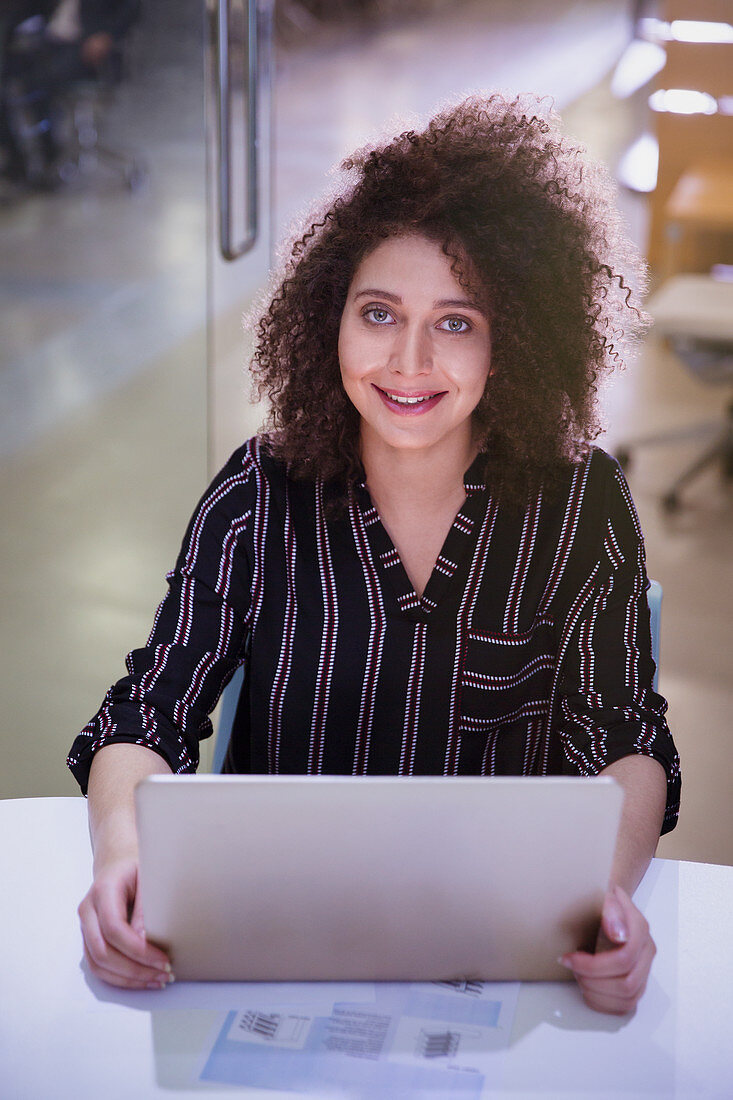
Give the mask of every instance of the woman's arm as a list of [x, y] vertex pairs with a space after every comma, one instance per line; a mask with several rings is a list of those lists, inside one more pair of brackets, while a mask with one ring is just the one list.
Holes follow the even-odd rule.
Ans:
[[624, 802], [611, 875], [611, 884], [620, 886], [628, 895], [632, 895], [642, 878], [656, 850], [664, 818], [667, 792], [667, 777], [664, 769], [658, 761], [650, 757], [637, 755], [623, 757], [606, 767], [600, 774], [613, 777], [624, 789]]
[[[605, 899], [596, 953], [573, 952], [563, 958], [579, 982], [586, 1003], [600, 1011], [622, 1014], [632, 1010], [644, 990], [655, 950], [646, 920], [630, 900], [655, 851], [660, 833], [675, 827], [680, 793], [679, 759], [665, 719], [666, 702], [655, 690], [643, 536], [626, 480], [615, 462], [596, 451], [589, 474], [589, 515], [587, 526], [578, 525], [578, 577], [587, 576], [586, 584], [579, 590], [575, 573], [569, 570], [574, 595], [565, 624], [560, 731], [568, 773], [612, 775], [624, 788], [625, 799], [609, 889]], [[580, 615], [571, 612], [579, 606], [581, 589], [585, 600]]]
[[625, 797], [609, 887], [604, 904], [601, 925], [595, 954], [580, 951], [564, 956], [562, 962], [573, 971], [586, 1003], [595, 1010], [615, 1014], [625, 1014], [633, 1010], [644, 991], [656, 949], [646, 919], [631, 901], [631, 897], [655, 852], [664, 818], [667, 790], [667, 778], [663, 767], [653, 758], [642, 756], [628, 756], [615, 761], [600, 773], [614, 777], [623, 787]]
[[145, 747], [131, 744], [112, 744], [99, 750], [94, 757], [90, 773], [88, 792], [90, 830], [94, 855], [93, 884], [78, 908], [86, 958], [92, 973], [110, 984], [127, 988], [161, 988], [172, 979], [169, 961], [164, 952], [146, 941], [137, 887], [138, 873], [138, 848], [133, 789], [139, 781], [150, 774], [170, 774], [170, 768], [158, 754]]
[[148, 642], [126, 655], [127, 674], [109, 689], [97, 714], [89, 721], [72, 745], [67, 761], [84, 794], [88, 789], [90, 765], [101, 748], [127, 743], [163, 756], [175, 774], [197, 771], [200, 741], [212, 734], [210, 716], [225, 685], [245, 658], [249, 633], [253, 550], [251, 526], [260, 506], [262, 472], [259, 466], [259, 451], [256, 439], [239, 449], [204, 494], [189, 523], [174, 569], [167, 576], [168, 590], [156, 612]]
[[264, 479], [257, 439], [238, 449], [202, 497], [190, 521], [174, 570], [167, 576], [168, 592], [158, 608], [147, 644], [127, 655], [127, 675], [109, 689], [100, 709], [75, 740], [67, 762], [89, 800], [90, 825], [94, 855], [94, 882], [79, 908], [87, 960], [93, 973], [112, 984], [135, 988], [159, 985], [170, 979], [169, 961], [162, 951], [146, 942], [138, 895], [138, 849], [133, 794], [136, 783], [149, 774], [195, 772], [199, 758], [199, 741], [213, 732], [209, 717], [227, 681], [246, 657], [252, 573], [251, 517], [258, 514]]

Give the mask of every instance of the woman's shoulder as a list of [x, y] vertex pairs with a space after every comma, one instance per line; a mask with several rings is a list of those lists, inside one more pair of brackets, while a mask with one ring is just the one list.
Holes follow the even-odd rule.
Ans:
[[593, 445], [569, 472], [567, 490], [563, 495], [563, 528], [568, 533], [575, 556], [593, 561], [600, 556], [604, 545], [609, 542], [618, 549], [622, 545], [630, 547], [644, 541], [634, 502], [623, 471], [617, 459], [599, 447]]
[[576, 464], [581, 476], [587, 480], [593, 488], [607, 486], [624, 475], [616, 458], [600, 447], [595, 445], [590, 445], [586, 451]]
[[616, 458], [599, 447], [593, 446], [584, 460], [588, 468], [588, 480], [589, 492], [599, 500], [601, 506], [609, 518], [622, 512], [628, 515], [636, 527], [638, 527], [635, 505], [622, 467]]
[[234, 481], [243, 486], [256, 486], [264, 481], [273, 485], [284, 484], [290, 479], [286, 464], [277, 457], [276, 450], [271, 436], [266, 433], [260, 433], [247, 440], [234, 450], [214, 480], [213, 485]]
[[257, 435], [247, 440], [235, 449], [201, 496], [189, 522], [182, 549], [187, 565], [194, 559], [201, 559], [203, 547], [206, 554], [214, 558], [221, 554], [223, 548], [241, 542], [254, 527], [262, 524], [266, 516], [278, 510], [277, 502], [284, 497], [287, 480], [287, 469], [271, 452], [267, 435]]
[[270, 468], [280, 465], [273, 455], [272, 441], [270, 435], [263, 432], [255, 435], [241, 443], [230, 455], [220, 472], [220, 476], [225, 474], [232, 475], [240, 471], [253, 472], [271, 472]]
[[558, 538], [577, 554], [595, 556], [598, 543], [603, 541], [610, 527], [624, 529], [629, 526], [641, 534], [634, 504], [622, 468], [613, 456], [597, 446], [590, 446], [584, 454], [564, 469], [558, 482], [551, 486], [547, 492], [543, 491], [543, 512], [549, 525], [559, 532]]
[[204, 522], [210, 527], [228, 523], [259, 510], [260, 503], [271, 496], [270, 488], [277, 492], [277, 486], [283, 486], [287, 478], [286, 468], [269, 452], [267, 436], [257, 435], [247, 440], [234, 450], [226, 462], [213, 478], [199, 500], [192, 519], [193, 527], [200, 527]]
[[277, 442], [271, 435], [261, 433], [247, 440], [234, 451], [209, 488], [209, 496], [218, 500], [228, 499], [226, 509], [236, 508], [240, 513], [246, 509], [261, 516], [295, 510], [299, 515], [304, 509], [309, 515], [313, 508], [314, 495], [318, 495], [318, 487], [322, 483], [292, 475], [287, 463], [279, 456]]
[[623, 471], [616, 458], [598, 446], [592, 445], [578, 460], [566, 467], [560, 480], [557, 493], [557, 503], [564, 507], [569, 505], [576, 508], [605, 510], [609, 503], [609, 499], [620, 492], [627, 496], [629, 492]]

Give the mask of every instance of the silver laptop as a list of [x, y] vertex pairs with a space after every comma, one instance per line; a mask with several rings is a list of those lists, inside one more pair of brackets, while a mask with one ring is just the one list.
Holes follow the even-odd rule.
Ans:
[[610, 778], [199, 776], [155, 776], [143, 780], [136, 789], [142, 903], [147, 936], [167, 949], [179, 980], [513, 980], [568, 979], [570, 973], [557, 963], [558, 955], [594, 942], [610, 871], [623, 797], [622, 788]]

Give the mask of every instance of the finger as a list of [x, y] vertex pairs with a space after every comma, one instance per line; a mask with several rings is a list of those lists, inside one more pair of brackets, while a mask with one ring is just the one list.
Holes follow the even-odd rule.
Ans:
[[636, 1000], [632, 1001], [627, 1001], [611, 996], [599, 994], [592, 994], [582, 990], [583, 996], [583, 1000], [586, 1006], [594, 1011], [610, 1015], [619, 1016], [624, 1016], [633, 1012], [636, 1006]]
[[636, 997], [640, 996], [646, 986], [653, 959], [657, 949], [651, 940], [645, 946], [633, 968], [627, 973], [614, 977], [603, 979], [583, 977], [578, 978], [579, 985], [586, 991], [598, 993], [605, 993], [623, 998]]
[[133, 929], [127, 921], [127, 897], [121, 898], [119, 890], [115, 887], [102, 883], [95, 888], [95, 906], [102, 935], [106, 943], [117, 949], [122, 955], [145, 966], [164, 970], [170, 965], [170, 961], [164, 951], [147, 941], [141, 933]]
[[640, 949], [633, 952], [625, 946], [594, 954], [578, 951], [561, 957], [558, 961], [568, 969], [572, 970], [576, 978], [597, 979], [610, 979], [620, 977], [628, 973], [634, 966]]
[[598, 1012], [607, 1012], [618, 1016], [632, 1011], [643, 995], [646, 988], [654, 950], [649, 948], [648, 957], [640, 961], [637, 969], [625, 978], [603, 982], [591, 982], [580, 979], [578, 983], [583, 1000], [592, 1009]]
[[621, 976], [630, 972], [634, 967], [645, 945], [653, 942], [650, 935], [648, 922], [625, 894], [626, 906], [623, 912], [623, 934], [627, 940], [621, 945], [614, 945], [606, 939], [609, 933], [618, 935], [619, 931], [618, 925], [614, 927], [617, 901], [613, 899], [604, 905], [604, 917], [609, 914], [606, 929], [602, 926], [595, 954], [583, 951], [571, 952], [562, 957], [559, 961], [579, 976], [591, 978], [608, 978]]
[[615, 885], [606, 895], [602, 913], [601, 928], [610, 942], [617, 945], [622, 945], [632, 940], [640, 942], [645, 938], [648, 932], [648, 925], [644, 917], [623, 889]]
[[119, 936], [115, 927], [115, 916], [111, 918], [111, 928], [88, 894], [79, 908], [83, 936], [88, 953], [94, 964], [114, 972], [122, 977], [134, 976], [144, 981], [159, 981], [171, 973], [170, 963], [166, 955], [158, 949], [146, 944], [144, 940], [130, 930], [122, 920]]
[[633, 994], [627, 994], [612, 990], [602, 989], [586, 989], [581, 984], [580, 989], [584, 1001], [587, 1006], [595, 1011], [616, 1015], [624, 1015], [633, 1011], [643, 993], [643, 988]]
[[622, 945], [626, 943], [629, 937], [628, 924], [625, 911], [616, 895], [614, 890], [610, 890], [604, 900], [601, 921], [601, 929], [611, 943], [617, 945]]
[[153, 980], [147, 981], [132, 977], [128, 977], [94, 964], [87, 955], [87, 961], [90, 970], [95, 977], [114, 987], [132, 990], [161, 990], [167, 986], [167, 982]]
[[85, 952], [92, 971], [106, 980], [112, 980], [107, 976], [112, 975], [122, 983], [134, 982], [144, 986], [150, 983], [156, 986], [168, 984], [174, 980], [172, 973], [157, 969], [143, 966], [130, 960], [105, 943], [102, 937], [89, 934], [85, 940]]
[[124, 955], [106, 941], [93, 908], [89, 907], [83, 914], [82, 923], [82, 931], [87, 959], [93, 972], [98, 976], [102, 976], [107, 980], [112, 980], [107, 976], [112, 975], [118, 980], [114, 984], [126, 983], [133, 981], [145, 985], [150, 982], [160, 983], [172, 980], [172, 975], [163, 967], [143, 965]]

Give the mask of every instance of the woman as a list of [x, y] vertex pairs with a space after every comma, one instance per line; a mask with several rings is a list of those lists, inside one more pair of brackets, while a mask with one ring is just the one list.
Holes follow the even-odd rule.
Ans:
[[625, 481], [615, 462], [588, 443], [598, 432], [594, 406], [598, 375], [619, 360], [618, 340], [644, 320], [611, 255], [619, 236], [601, 179], [525, 100], [470, 99], [436, 117], [423, 133], [409, 132], [345, 162], [348, 184], [294, 246], [289, 266], [259, 326], [254, 368], [273, 405], [270, 432], [240, 447], [205, 495], [194, 514], [147, 645], [128, 656], [128, 676], [110, 690], [99, 713], [76, 740], [68, 762], [89, 797], [95, 860], [93, 886], [79, 908], [87, 956], [92, 972], [115, 985], [161, 987], [171, 976], [166, 955], [145, 940], [136, 891], [137, 859], [131, 790], [148, 773], [196, 769], [199, 739], [212, 731], [207, 717], [236, 666], [245, 663], [246, 677], [227, 759], [230, 771], [380, 774], [613, 774], [627, 796], [612, 877], [603, 912], [601, 953], [576, 952], [566, 957], [588, 1004], [601, 1011], [626, 1013], [642, 994], [655, 949], [647, 925], [630, 899], [661, 834], [675, 825], [679, 795], [679, 762], [663, 716], [667, 705], [653, 690], [643, 540]]

